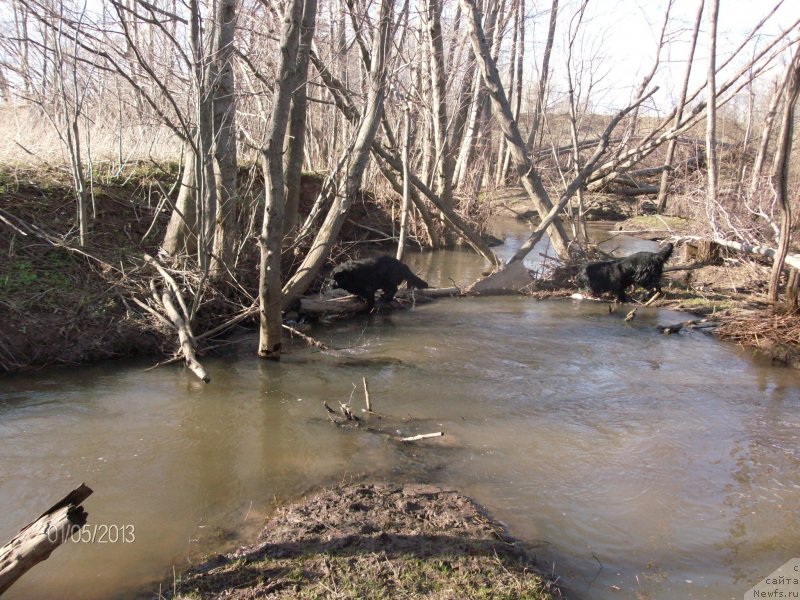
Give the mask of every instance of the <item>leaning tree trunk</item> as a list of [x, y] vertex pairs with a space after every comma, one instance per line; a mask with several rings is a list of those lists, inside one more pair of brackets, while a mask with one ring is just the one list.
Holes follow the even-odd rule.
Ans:
[[778, 301], [779, 284], [785, 258], [788, 252], [791, 239], [791, 209], [789, 200], [788, 179], [792, 144], [793, 138], [794, 110], [800, 89], [800, 47], [798, 47], [789, 66], [790, 74], [787, 80], [784, 109], [778, 145], [778, 151], [775, 159], [776, 167], [775, 180], [776, 194], [781, 214], [781, 224], [778, 245], [778, 252], [773, 264], [768, 295], [770, 301], [774, 303]]
[[764, 121], [760, 143], [753, 166], [750, 185], [750, 193], [754, 194], [758, 187], [762, 174], [772, 131], [774, 120], [778, 110], [779, 102], [784, 96], [789, 77], [791, 74], [791, 69], [786, 69], [782, 78], [776, 87], [771, 99]]
[[393, 0], [382, 0], [379, 19], [373, 41], [368, 87], [367, 103], [356, 136], [356, 140], [350, 155], [350, 163], [347, 174], [344, 194], [337, 194], [326, 217], [315, 238], [308, 253], [295, 274], [286, 284], [283, 291], [283, 307], [287, 307], [306, 291], [326, 259], [337, 237], [353, 199], [359, 191], [363, 175], [377, 131], [380, 125], [386, 88], [386, 66], [391, 40], [392, 16]]
[[264, 215], [259, 239], [260, 253], [259, 307], [260, 313], [259, 357], [275, 360], [280, 358], [282, 346], [282, 328], [281, 255], [283, 235], [283, 221], [285, 204], [283, 160], [283, 147], [295, 79], [293, 73], [297, 58], [303, 7], [303, 0], [294, 0], [286, 6], [282, 30], [281, 59], [277, 81], [277, 90], [273, 104], [270, 135], [266, 149], [262, 151], [262, 156], [266, 198]]
[[[410, 183], [445, 215], [450, 225], [454, 227], [460, 236], [495, 267], [499, 264], [498, 259], [486, 243], [458, 214], [455, 210], [444, 205], [433, 191], [419, 178], [412, 171], [409, 175]], [[356, 124], [361, 120], [359, 112], [353, 105], [349, 98], [348, 92], [343, 83], [332, 74], [324, 65], [316, 54], [312, 50], [311, 59], [317, 69], [321, 79], [333, 96], [336, 104], [340, 110], [351, 123]], [[402, 160], [377, 141], [373, 141], [372, 148], [372, 153], [387, 164], [397, 173], [403, 174]], [[415, 204], [419, 205], [417, 194], [412, 190], [411, 197]], [[399, 189], [394, 179], [390, 179], [394, 188]]]
[[[492, 58], [481, 27], [478, 13], [473, 0], [459, 0], [462, 8], [467, 17], [473, 51], [480, 68], [494, 106], [496, 115], [513, 155], [518, 177], [540, 215], [544, 216], [553, 208], [552, 203], [535, 168], [528, 157], [527, 152], [500, 80], [496, 65]], [[550, 222], [548, 230], [552, 244], [558, 257], [566, 259], [569, 255], [569, 240], [561, 222], [555, 219]]]
[[506, 267], [512, 266], [514, 262], [522, 261], [544, 235], [545, 231], [557, 217], [559, 212], [565, 207], [573, 195], [584, 184], [588, 177], [594, 170], [610, 142], [611, 134], [624, 116], [654, 94], [658, 88], [656, 88], [637, 99], [630, 105], [618, 113], [610, 122], [601, 136], [592, 155], [576, 177], [567, 187], [560, 197], [557, 203], [542, 219], [540, 223], [528, 239], [508, 261]]

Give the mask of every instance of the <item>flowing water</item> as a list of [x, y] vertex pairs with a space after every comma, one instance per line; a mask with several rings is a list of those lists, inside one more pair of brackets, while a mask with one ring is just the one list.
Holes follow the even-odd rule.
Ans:
[[[517, 536], [537, 545], [541, 566], [558, 574], [572, 598], [740, 598], [755, 582], [800, 553], [800, 382], [795, 371], [772, 367], [743, 350], [699, 333], [664, 336], [654, 326], [686, 320], [682, 313], [643, 307], [629, 324], [602, 303], [571, 300], [540, 301], [516, 296], [442, 300], [393, 313], [316, 326], [309, 333], [343, 351], [335, 355], [293, 345], [279, 365], [255, 359], [255, 337], [245, 336], [225, 357], [204, 360], [213, 382], [205, 386], [178, 365], [147, 371], [148, 361], [120, 361], [79, 368], [55, 369], [0, 380], [0, 539], [4, 540], [83, 480], [96, 491], [85, 503], [91, 525], [85, 541], [62, 547], [12, 587], [7, 598], [128, 598], [149, 582], [162, 581], [205, 556], [251, 540], [270, 507], [320, 486], [363, 477], [397, 481], [420, 480], [457, 488], [483, 504]], [[403, 435], [443, 430], [442, 440], [401, 447], [380, 435], [336, 429], [327, 421], [320, 402], [361, 401], [361, 379], [366, 376], [377, 411], [415, 418], [399, 425]], [[478, 276], [484, 263], [466, 251], [410, 256], [408, 260], [431, 284], [467, 283]], [[507, 225], [505, 257], [527, 234], [519, 225]]]

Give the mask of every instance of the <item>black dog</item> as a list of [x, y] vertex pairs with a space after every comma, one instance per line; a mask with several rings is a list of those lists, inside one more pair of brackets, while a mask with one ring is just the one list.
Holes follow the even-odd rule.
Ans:
[[375, 306], [375, 292], [379, 289], [384, 290], [380, 300], [385, 303], [391, 302], [399, 286], [403, 281], [407, 282], [409, 288], [417, 288], [424, 289], [429, 286], [425, 281], [418, 277], [402, 262], [390, 256], [385, 256], [349, 261], [338, 266], [333, 270], [332, 275], [337, 287], [342, 288], [353, 294], [357, 295], [366, 301], [369, 311]]
[[627, 302], [626, 289], [632, 285], [642, 287], [646, 289], [661, 292], [660, 282], [664, 265], [670, 257], [673, 251], [673, 245], [669, 242], [658, 252], [638, 252], [626, 257], [614, 260], [590, 262], [585, 264], [580, 268], [576, 281], [580, 287], [587, 287], [593, 295], [599, 295], [606, 292], [614, 292], [619, 302]]

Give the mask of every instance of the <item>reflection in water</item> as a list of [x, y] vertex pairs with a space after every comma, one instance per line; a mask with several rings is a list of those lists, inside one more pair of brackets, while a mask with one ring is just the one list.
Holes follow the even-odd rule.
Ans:
[[[3, 540], [83, 480], [96, 491], [85, 503], [92, 524], [134, 524], [137, 541], [131, 544], [73, 544], [60, 550], [9, 590], [8, 598], [126, 598], [144, 582], [171, 579], [172, 572], [252, 537], [269, 508], [319, 486], [359, 477], [427, 481], [455, 487], [475, 497], [523, 539], [542, 541], [538, 556], [546, 570], [552, 562], [574, 598], [739, 598], [755, 581], [800, 552], [800, 463], [800, 387], [795, 373], [760, 363], [737, 349], [700, 334], [662, 336], [653, 327], [685, 319], [680, 313], [642, 308], [631, 324], [599, 303], [504, 297], [437, 301], [411, 310], [318, 326], [310, 333], [342, 351], [339, 356], [293, 345], [280, 365], [255, 359], [256, 339], [246, 337], [232, 355], [205, 361], [213, 384], [201, 385], [178, 366], [143, 373], [144, 362], [123, 362], [2, 379], [0, 391], [0, 536]], [[331, 427], [320, 402], [361, 401], [361, 377], [367, 377], [378, 411], [415, 420], [399, 424], [403, 434], [445, 430], [444, 445], [396, 446], [384, 437]], [[468, 283], [478, 277], [484, 264], [467, 251], [412, 255], [408, 261], [434, 284]], [[528, 231], [519, 229], [506, 238], [525, 239]]]

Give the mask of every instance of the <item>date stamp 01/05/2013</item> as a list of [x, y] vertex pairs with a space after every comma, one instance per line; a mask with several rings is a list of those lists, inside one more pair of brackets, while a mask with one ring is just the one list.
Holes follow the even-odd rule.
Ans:
[[46, 533], [49, 543], [62, 543], [68, 541], [75, 543], [124, 544], [134, 543], [136, 539], [135, 528], [133, 524], [86, 524], [80, 527], [68, 528], [47, 527]]

